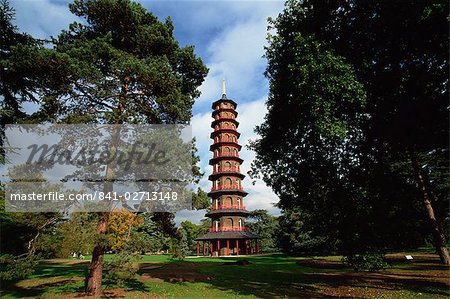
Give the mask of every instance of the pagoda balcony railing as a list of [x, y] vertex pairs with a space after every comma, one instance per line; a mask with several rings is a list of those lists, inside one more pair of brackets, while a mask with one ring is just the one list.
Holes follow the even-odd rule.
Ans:
[[235, 117], [234, 115], [232, 116], [219, 116], [221, 115], [214, 117], [214, 120], [227, 119], [233, 119], [234, 121]]
[[222, 125], [222, 126], [215, 127], [214, 130], [215, 131], [217, 131], [223, 129], [227, 129], [236, 130], [236, 127], [230, 126], [226, 126]]
[[229, 152], [221, 152], [219, 153], [214, 153], [213, 158], [222, 157], [239, 157], [239, 153]]
[[213, 169], [213, 174], [219, 173], [222, 172], [238, 172], [240, 171], [238, 167], [217, 167]]
[[216, 139], [215, 138], [214, 143], [227, 142], [232, 142], [237, 143], [237, 139], [227, 138], [218, 138], [220, 139]]
[[234, 107], [221, 106], [219, 107], [216, 106], [214, 109], [214, 110], [227, 109], [234, 109]]
[[216, 232], [233, 231], [248, 231], [248, 228], [244, 227], [221, 227], [217, 228], [209, 228], [209, 232]]
[[223, 190], [232, 189], [243, 190], [243, 187], [238, 185], [219, 185], [217, 186], [213, 186], [211, 189], [211, 191]]
[[246, 210], [246, 207], [243, 205], [217, 205], [219, 206], [213, 206], [212, 209], [213, 210], [232, 209], [243, 210]]

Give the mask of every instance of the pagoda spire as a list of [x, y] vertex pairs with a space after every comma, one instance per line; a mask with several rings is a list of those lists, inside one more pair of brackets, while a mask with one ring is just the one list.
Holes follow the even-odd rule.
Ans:
[[225, 79], [223, 79], [222, 82], [222, 99], [226, 99], [226, 86]]

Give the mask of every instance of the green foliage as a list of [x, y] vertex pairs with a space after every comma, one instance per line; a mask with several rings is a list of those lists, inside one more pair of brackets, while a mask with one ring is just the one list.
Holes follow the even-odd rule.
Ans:
[[17, 280], [26, 278], [28, 275], [32, 274], [36, 265], [37, 265], [39, 256], [29, 255], [18, 257], [11, 255], [7, 254], [0, 257], [0, 264], [2, 267], [0, 274], [0, 279], [8, 281], [9, 280]]
[[[75, 212], [70, 214], [69, 219], [60, 225], [58, 226], [56, 234], [60, 236], [60, 242], [58, 246], [57, 256], [67, 258], [72, 257], [73, 253], [87, 255], [91, 253], [94, 247], [94, 243], [96, 239], [96, 233], [95, 229], [98, 219], [94, 213]], [[45, 251], [45, 247], [42, 246], [40, 250]]]
[[136, 258], [139, 258], [139, 255], [134, 255], [129, 253], [125, 251], [121, 251], [110, 259], [105, 261], [103, 267], [105, 272], [104, 277], [106, 284], [113, 285], [123, 286], [126, 281], [134, 279], [138, 268], [133, 262], [135, 262]]
[[196, 192], [193, 192], [192, 197], [192, 202], [193, 208], [198, 209], [206, 209], [210, 207], [211, 199], [208, 197], [207, 192], [206, 192], [199, 187]]
[[[207, 71], [200, 58], [196, 57], [193, 46], [181, 47], [173, 35], [173, 25], [169, 18], [164, 22], [159, 21], [154, 15], [139, 4], [129, 1], [108, 0], [96, 1], [78, 0], [69, 5], [71, 12], [87, 21], [83, 24], [79, 23], [72, 23], [68, 30], [64, 30], [54, 41], [56, 53], [67, 59], [66, 63], [69, 67], [64, 70], [67, 77], [74, 78], [59, 90], [57, 102], [61, 109], [60, 118], [67, 122], [97, 122], [101, 120], [111, 123], [164, 123], [185, 122], [189, 120], [194, 99], [200, 95], [197, 88], [202, 83]], [[64, 100], [68, 95], [72, 101]]]
[[[69, 6], [72, 13], [84, 19], [84, 23], [74, 23], [52, 40], [53, 47], [46, 47], [24, 34], [19, 34], [11, 22], [14, 14], [6, 1], [0, 2], [1, 48], [0, 54], [1, 80], [0, 90], [3, 100], [0, 108], [1, 120], [1, 138], [4, 134], [4, 124], [26, 122], [95, 123], [187, 123], [191, 116], [192, 105], [201, 92], [197, 91], [208, 71], [201, 59], [195, 55], [193, 46], [181, 47], [173, 35], [173, 25], [169, 17], [163, 23], [139, 4], [125, 0], [76, 0]], [[2, 213], [2, 220], [9, 220], [1, 227], [16, 240], [8, 245], [10, 252], [36, 251], [36, 244], [44, 251], [54, 241], [62, 241], [59, 250], [52, 248], [51, 252], [66, 256], [73, 252], [84, 253], [94, 246], [107, 247], [108, 243], [113, 243], [102, 234], [95, 233], [95, 222], [89, 222], [91, 214], [86, 214], [88, 219], [73, 218], [61, 226], [60, 230], [52, 230], [48, 228], [58, 220], [54, 215], [39, 214], [35, 216], [19, 215], [34, 221], [28, 224]], [[129, 278], [126, 271], [131, 271], [128, 251], [122, 251], [120, 257], [104, 267], [109, 270], [107, 279], [120, 283]], [[158, 224], [159, 236], [174, 234], [173, 214], [161, 213]], [[145, 250], [145, 242], [150, 240], [141, 232], [129, 230], [127, 237], [131, 237], [126, 244], [134, 249]], [[40, 109], [31, 116], [22, 111], [24, 103], [31, 101], [38, 105]], [[193, 151], [193, 173], [197, 177], [201, 174], [197, 166], [198, 158]], [[111, 246], [115, 249], [124, 247], [124, 242], [117, 242]], [[22, 233], [20, 225], [33, 228]], [[117, 239], [123, 236], [121, 230], [116, 232]], [[101, 288], [97, 288], [92, 292], [99, 293]], [[3, 162], [3, 147], [0, 156]], [[44, 229], [50, 230], [44, 235]], [[101, 280], [94, 285], [101, 285]]]
[[284, 214], [280, 222], [283, 228], [282, 244], [285, 249], [298, 252], [338, 251], [345, 254], [361, 253], [371, 249], [402, 248], [420, 245], [431, 231], [424, 224], [422, 196], [417, 188], [410, 158], [415, 157], [425, 173], [427, 187], [432, 195], [435, 212], [447, 228], [449, 207], [447, 196], [442, 195], [448, 187], [449, 167], [442, 167], [442, 157], [448, 156], [448, 76], [447, 72], [448, 44], [447, 19], [448, 3], [435, 5], [417, 0], [407, 6], [394, 2], [378, 2], [356, 1], [345, 2], [301, 1], [291, 0], [286, 3], [285, 10], [275, 19], [270, 20], [271, 27], [266, 54], [268, 65], [265, 73], [270, 82], [270, 91], [267, 103], [268, 111], [265, 122], [256, 129], [261, 138], [250, 145], [257, 152], [251, 175], [262, 178], [280, 198], [279, 206]]
[[176, 238], [172, 238], [171, 246], [170, 247], [171, 259], [185, 260], [183, 259], [190, 254], [190, 250], [187, 237], [186, 231], [182, 228], [178, 229], [178, 233]]
[[173, 221], [173, 214], [169, 213], [143, 213], [144, 221], [140, 226], [136, 228], [135, 236], [132, 238], [136, 243], [136, 249], [145, 252], [154, 254], [159, 253], [168, 249], [170, 244], [171, 238], [176, 233], [175, 224]]
[[373, 253], [365, 252], [367, 253], [349, 255], [344, 258], [343, 261], [353, 268], [355, 272], [362, 271], [360, 270], [366, 271], [370, 271], [372, 272], [386, 269], [388, 266], [384, 259], [384, 255], [379, 253]]
[[195, 224], [189, 221], [185, 221], [181, 222], [180, 227], [180, 229], [182, 229], [186, 235], [187, 243], [189, 248], [189, 252], [196, 252], [196, 247], [197, 249], [196, 243], [194, 240], [198, 237], [206, 233], [210, 227], [210, 223], [207, 219], [200, 224]]
[[[27, 35], [19, 34], [17, 28], [12, 25], [13, 11], [4, 0], [1, 6], [1, 49], [0, 53], [1, 79], [0, 91], [3, 98], [1, 109], [2, 137], [6, 123], [120, 123], [187, 123], [191, 116], [191, 109], [195, 99], [201, 94], [198, 90], [208, 71], [200, 58], [195, 55], [193, 46], [181, 47], [173, 34], [173, 25], [169, 17], [162, 22], [140, 4], [125, 0], [76, 0], [68, 6], [72, 13], [84, 20], [80, 23], [75, 22], [44, 46]], [[85, 230], [77, 231], [86, 219], [71, 219], [73, 227], [62, 226], [60, 231], [49, 231], [45, 238], [41, 238], [41, 248], [47, 246], [50, 240], [63, 240], [59, 254], [66, 256], [70, 251], [83, 252], [94, 245], [107, 247], [107, 239], [101, 234], [92, 235], [93, 223]], [[23, 223], [23, 227], [34, 229], [22, 231], [14, 217], [4, 214], [7, 235], [13, 236], [18, 241], [8, 244], [10, 251], [35, 250], [35, 241], [50, 224], [36, 227]], [[153, 215], [159, 236], [174, 235], [173, 214], [161, 213]], [[31, 101], [40, 108], [31, 116], [23, 112], [23, 104]], [[150, 239], [138, 232], [132, 232], [132, 240], [138, 240], [141, 245]], [[193, 152], [193, 174], [200, 175], [199, 169], [195, 168], [198, 158]], [[125, 265], [125, 257], [117, 261], [116, 265]], [[36, 215], [38, 220], [47, 215]], [[3, 148], [0, 155], [3, 159]]]
[[278, 221], [276, 217], [270, 215], [267, 210], [254, 210], [249, 214], [250, 220], [246, 224], [250, 231], [255, 234], [261, 237], [261, 247], [264, 252], [274, 252], [278, 251], [279, 247], [279, 238], [281, 231]]
[[[0, 222], [1, 238], [2, 242], [0, 242], [1, 248], [1, 252], [16, 255], [27, 253], [31, 253], [32, 254], [41, 249], [39, 243], [43, 235], [50, 234], [52, 233], [54, 226], [62, 220], [62, 214], [56, 213], [12, 213], [2, 212], [0, 215]], [[1, 204], [0, 210], [4, 212], [4, 204]]]
[[[325, 253], [333, 253], [337, 251], [337, 240], [336, 236], [324, 233], [318, 230], [318, 226], [310, 225], [312, 221], [310, 216], [308, 214], [297, 209], [286, 209], [279, 218], [279, 232], [278, 237], [279, 241], [279, 245], [284, 251], [292, 254], [321, 255]], [[328, 229], [328, 227], [324, 228], [322, 229]]]

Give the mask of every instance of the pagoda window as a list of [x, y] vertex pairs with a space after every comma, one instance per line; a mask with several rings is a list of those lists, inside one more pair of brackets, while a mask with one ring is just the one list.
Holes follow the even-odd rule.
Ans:
[[237, 199], [237, 203], [239, 210], [241, 207], [241, 198], [238, 197]]
[[231, 227], [231, 229], [234, 225], [233, 220], [232, 218], [227, 218], [226, 221], [226, 225], [227, 227]]
[[232, 182], [233, 181], [229, 178], [226, 178], [225, 181], [225, 185], [227, 186], [231, 186]]
[[239, 222], [239, 228], [242, 228], [243, 227], [243, 223], [241, 218], [240, 217], [238, 224]]
[[226, 153], [230, 152], [230, 148], [229, 147], [225, 147], [225, 152], [228, 152]]
[[225, 201], [224, 205], [231, 206], [232, 204], [232, 198], [231, 197], [227, 197], [225, 200]]
[[225, 161], [225, 169], [229, 170], [230, 168], [231, 170], [231, 163], [227, 161], [226, 163]]

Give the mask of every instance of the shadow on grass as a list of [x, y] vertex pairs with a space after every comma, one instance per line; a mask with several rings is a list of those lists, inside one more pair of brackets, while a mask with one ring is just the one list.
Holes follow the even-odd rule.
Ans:
[[8, 281], [2, 281], [1, 284], [0, 297], [4, 297], [6, 295], [12, 296], [18, 298], [32, 297], [36, 297], [41, 295], [45, 292], [44, 291], [43, 289], [33, 288], [26, 288], [17, 286], [15, 283]]
[[[183, 261], [169, 260], [165, 263], [151, 262], [151, 258], [140, 264], [139, 279], [126, 281], [121, 286], [104, 283], [107, 291], [121, 290], [121, 295], [129, 291], [152, 292], [151, 281], [167, 282], [174, 286], [180, 286], [187, 288], [196, 284], [205, 284], [212, 290], [221, 290], [225, 292], [232, 292], [236, 295], [253, 295], [265, 298], [281, 297], [304, 298], [326, 298], [349, 297], [348, 289], [359, 289], [351, 296], [364, 297], [361, 288], [383, 293], [387, 297], [397, 291], [421, 292], [425, 296], [449, 296], [448, 267], [440, 265], [435, 259], [418, 260], [412, 263], [395, 260], [394, 267], [388, 271], [376, 273], [354, 273], [339, 262], [322, 259], [299, 259], [277, 254], [270, 256], [252, 256], [244, 257], [187, 259]], [[65, 294], [70, 293], [82, 294], [84, 286], [82, 279], [87, 263], [82, 263], [46, 262], [38, 265], [30, 280], [14, 283], [2, 284], [2, 295], [11, 295], [17, 298], [42, 296], [47, 293]], [[226, 263], [231, 263], [245, 259], [251, 264], [243, 265], [222, 265]], [[205, 294], [199, 293], [198, 298]]]
[[[252, 264], [244, 265], [223, 265], [224, 262], [232, 262], [243, 258], [212, 258], [186, 260], [178, 264], [184, 265], [184, 271], [197, 272], [208, 275], [211, 279], [203, 281], [215, 288], [225, 291], [232, 291], [237, 294], [244, 295], [254, 295], [265, 298], [270, 297], [318, 298], [344, 297], [349, 296], [348, 289], [356, 289], [352, 296], [364, 296], [364, 289], [371, 289], [373, 293], [384, 292], [386, 296], [392, 295], [399, 291], [406, 291], [428, 295], [449, 296], [448, 272], [443, 274], [442, 270], [448, 271], [448, 267], [442, 267], [433, 258], [426, 260], [427, 263], [419, 263], [408, 272], [404, 272], [405, 268], [401, 267], [392, 271], [373, 273], [364, 272], [356, 273], [347, 268], [344, 264], [334, 261], [327, 261], [323, 259], [313, 260], [295, 260], [279, 255], [275, 256], [245, 257]], [[166, 272], [155, 269], [147, 272], [151, 277], [160, 279], [171, 283], [173, 278]], [[403, 266], [409, 263], [399, 263], [395, 266]]]
[[30, 278], [40, 278], [60, 276], [67, 277], [83, 277], [85, 269], [88, 267], [88, 263], [81, 263], [66, 265], [68, 264], [45, 263], [41, 263], [36, 266], [34, 271]]
[[25, 284], [17, 282], [9, 282], [5, 284], [2, 281], [2, 289], [0, 293], [2, 298], [7, 295], [16, 298], [35, 297], [39, 297], [47, 293], [58, 294], [75, 293], [79, 293], [84, 291], [84, 287], [83, 282], [79, 280], [67, 279], [63, 279], [52, 282], [29, 286]]

